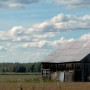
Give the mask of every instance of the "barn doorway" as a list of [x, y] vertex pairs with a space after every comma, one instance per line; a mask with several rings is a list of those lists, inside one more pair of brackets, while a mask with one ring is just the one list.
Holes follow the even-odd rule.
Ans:
[[74, 81], [74, 71], [59, 71], [61, 72], [57, 72], [57, 79], [61, 82], [70, 82]]
[[74, 71], [65, 71], [65, 75], [64, 80], [66, 82], [73, 82], [74, 80]]
[[57, 80], [61, 81], [59, 82], [64, 82], [64, 74], [65, 76], [64, 71], [60, 71], [58, 72], [57, 73]]
[[82, 76], [81, 71], [75, 71], [74, 76], [74, 81], [77, 82], [81, 82], [82, 80]]

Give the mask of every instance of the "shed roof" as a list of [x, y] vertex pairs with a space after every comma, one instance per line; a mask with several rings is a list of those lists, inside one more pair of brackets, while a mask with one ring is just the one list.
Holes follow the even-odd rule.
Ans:
[[49, 55], [47, 56], [46, 60], [42, 61], [45, 62], [56, 63], [71, 62], [81, 61], [82, 59], [90, 53], [90, 40], [76, 40], [78, 41], [74, 41], [62, 44], [62, 46], [61, 44], [59, 48], [58, 48], [53, 52]]

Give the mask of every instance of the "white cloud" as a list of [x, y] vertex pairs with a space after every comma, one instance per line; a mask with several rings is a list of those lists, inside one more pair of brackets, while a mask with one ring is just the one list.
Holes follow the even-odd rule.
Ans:
[[25, 7], [25, 5], [20, 4], [16, 3], [12, 3], [7, 6], [10, 8], [17, 8], [15, 7], [20, 8], [21, 7]]
[[82, 40], [90, 40], [90, 33], [86, 34], [85, 34], [79, 38]]
[[23, 34], [23, 27], [21, 26], [17, 26], [13, 27], [8, 33], [12, 36], [15, 36]]
[[49, 20], [43, 22], [39, 24], [36, 24], [31, 27], [27, 29], [26, 29], [21, 26], [16, 26], [12, 28], [13, 29], [6, 31], [8, 32], [0, 31], [0, 38], [1, 36], [0, 40], [18, 41], [22, 41], [24, 40], [28, 41], [32, 39], [33, 37], [33, 39], [38, 38], [36, 39], [40, 38], [38, 39], [43, 38], [51, 38], [55, 36], [56, 34], [57, 36], [57, 32], [59, 32], [69, 30], [86, 29], [84, 30], [89, 29], [90, 29], [90, 15], [86, 15], [82, 16], [70, 15], [60, 14], [54, 17]]
[[67, 39], [63, 37], [59, 38], [61, 39], [51, 41], [45, 40], [38, 41], [34, 42], [30, 42], [18, 45], [13, 48], [25, 48], [34, 47], [41, 48], [45, 47], [54, 48], [59, 46], [63, 43], [71, 42], [77, 40], [83, 41], [84, 40], [90, 40], [90, 32], [89, 34], [85, 34], [83, 35], [78, 39], [72, 39], [74, 38]]
[[12, 48], [28, 48], [32, 47], [39, 48], [49, 48], [58, 47], [60, 44], [68, 42], [74, 41], [74, 39], [66, 39], [62, 37], [63, 38], [61, 38], [58, 40], [50, 41], [46, 40], [42, 40], [34, 42], [28, 42], [18, 45], [17, 45], [14, 47]]
[[26, 29], [25, 29], [21, 26], [16, 26], [14, 27], [10, 30], [6, 31], [1, 31], [0, 34], [0, 41], [8, 41], [6, 42], [10, 41], [8, 42], [21, 41], [19, 42], [24, 41], [29, 41], [31, 38], [32, 37], [26, 34], [25, 33]]
[[46, 1], [42, 0], [0, 0], [0, 8], [15, 8], [26, 7], [34, 3], [42, 2], [47, 3], [45, 2], [49, 3], [47, 2], [52, 3], [52, 2], [55, 3], [71, 8], [75, 7], [73, 8], [80, 7], [87, 7], [88, 5], [88, 8], [90, 4], [90, 0], [44, 0]]
[[53, 41], [51, 44], [51, 46], [56, 47], [60, 46], [60, 44], [70, 42], [77, 40], [83, 41], [84, 40], [89, 40], [90, 42], [90, 33], [86, 34], [83, 35], [79, 37], [81, 38], [76, 39], [70, 38], [71, 39], [66, 39], [63, 37], [58, 40]]
[[[25, 42], [21, 44], [17, 44], [13, 46], [12, 47], [10, 43], [9, 47], [10, 46], [14, 49], [19, 49], [20, 48], [24, 49], [33, 47], [36, 48], [45, 48], [49, 47], [50, 48], [54, 48], [59, 46], [63, 43], [71, 42], [75, 40], [80, 40], [81, 41], [86, 40], [90, 40], [90, 34], [86, 34], [82, 35], [79, 39], [72, 39], [74, 38], [67, 39], [63, 37], [62, 37], [59, 39], [51, 41], [45, 40], [41, 40], [33, 42]], [[7, 49], [4, 47], [0, 46], [0, 50], [6, 51], [5, 50]]]
[[58, 32], [68, 30], [73, 30], [82, 29], [86, 29], [90, 28], [90, 15], [80, 16], [72, 15], [68, 15], [60, 14], [56, 16], [49, 20], [42, 23], [33, 25], [31, 29], [30, 27], [27, 32], [27, 33], [38, 32], [42, 31], [43, 32]]
[[64, 39], [66, 38], [62, 37], [58, 40], [56, 40], [51, 43], [51, 46], [56, 47], [57, 47], [61, 44], [63, 43], [75, 41], [74, 40], [73, 38], [69, 39]]
[[40, 1], [41, 0], [0, 0], [0, 8], [16, 8], [25, 7], [31, 5], [32, 3], [36, 3]]
[[[51, 19], [38, 24], [36, 24], [31, 27], [27, 29], [21, 26], [16, 26], [11, 29], [12, 30], [4, 31], [0, 31], [0, 41], [11, 42], [10, 44], [11, 46], [11, 43], [16, 42], [22, 42], [21, 46], [19, 44], [21, 43], [15, 43], [17, 44], [16, 47], [24, 47], [22, 48], [33, 47], [40, 47], [38, 48], [46, 47], [55, 46], [59, 45], [64, 42], [68, 42], [73, 40], [74, 39], [69, 39], [61, 38], [57, 40], [48, 41], [50, 40], [55, 37], [56, 37], [57, 34], [63, 31], [71, 30], [86, 29], [84, 30], [89, 29], [90, 29], [90, 15], [77, 16], [75, 15], [68, 15], [60, 14], [52, 18]], [[85, 35], [80, 38], [84, 39], [86, 38], [89, 37], [89, 35]]]
[[53, 2], [58, 4], [63, 5], [66, 7], [68, 7], [72, 9], [73, 8], [85, 7], [89, 7], [90, 3], [90, 0], [52, 0]]
[[13, 48], [27, 48], [32, 47], [41, 48], [47, 45], [48, 45], [48, 41], [44, 40], [40, 40], [42, 41], [31, 42], [27, 42], [23, 44], [17, 45]]
[[2, 46], [0, 46], [0, 51], [6, 51], [6, 48]]
[[51, 38], [55, 36], [57, 34], [53, 32], [47, 32], [49, 33], [39, 34], [32, 36], [35, 38], [42, 39], [46, 38], [44, 39], [48, 38]]

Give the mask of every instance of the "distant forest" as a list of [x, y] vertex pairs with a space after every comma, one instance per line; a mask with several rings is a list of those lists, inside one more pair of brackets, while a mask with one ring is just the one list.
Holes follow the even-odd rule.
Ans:
[[2, 73], [7, 72], [15, 72], [19, 73], [28, 72], [34, 73], [35, 72], [41, 72], [41, 63], [0, 63], [0, 72], [4, 72]]

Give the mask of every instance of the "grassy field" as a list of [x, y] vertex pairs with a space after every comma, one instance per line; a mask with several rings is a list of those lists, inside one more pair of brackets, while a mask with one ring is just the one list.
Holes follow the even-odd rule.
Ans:
[[28, 82], [35, 83], [33, 82], [38, 83], [42, 80], [41, 75], [37, 74], [32, 74], [26, 73], [28, 74], [21, 74], [23, 73], [19, 74], [21, 73], [15, 74], [17, 73], [12, 73], [6, 74], [7, 73], [3, 74], [0, 74], [0, 83], [19, 83], [24, 82], [27, 83]]
[[49, 83], [51, 82], [47, 83], [42, 83], [44, 84], [40, 83], [0, 83], [0, 90], [90, 90], [90, 83], [58, 83], [58, 84], [54, 82], [55, 83]]
[[72, 83], [74, 82], [70, 83], [61, 83], [56, 81], [52, 81], [48, 80], [44, 81], [42, 80], [41, 75], [33, 75], [29, 74], [31, 75], [27, 74], [26, 75], [24, 74], [23, 74], [19, 75], [21, 74], [17, 75], [16, 74], [14, 75], [15, 74], [11, 75], [13, 74], [6, 75], [2, 75], [1, 73], [0, 78], [0, 90], [90, 90], [90, 83], [83, 83], [77, 82], [79, 83]]

